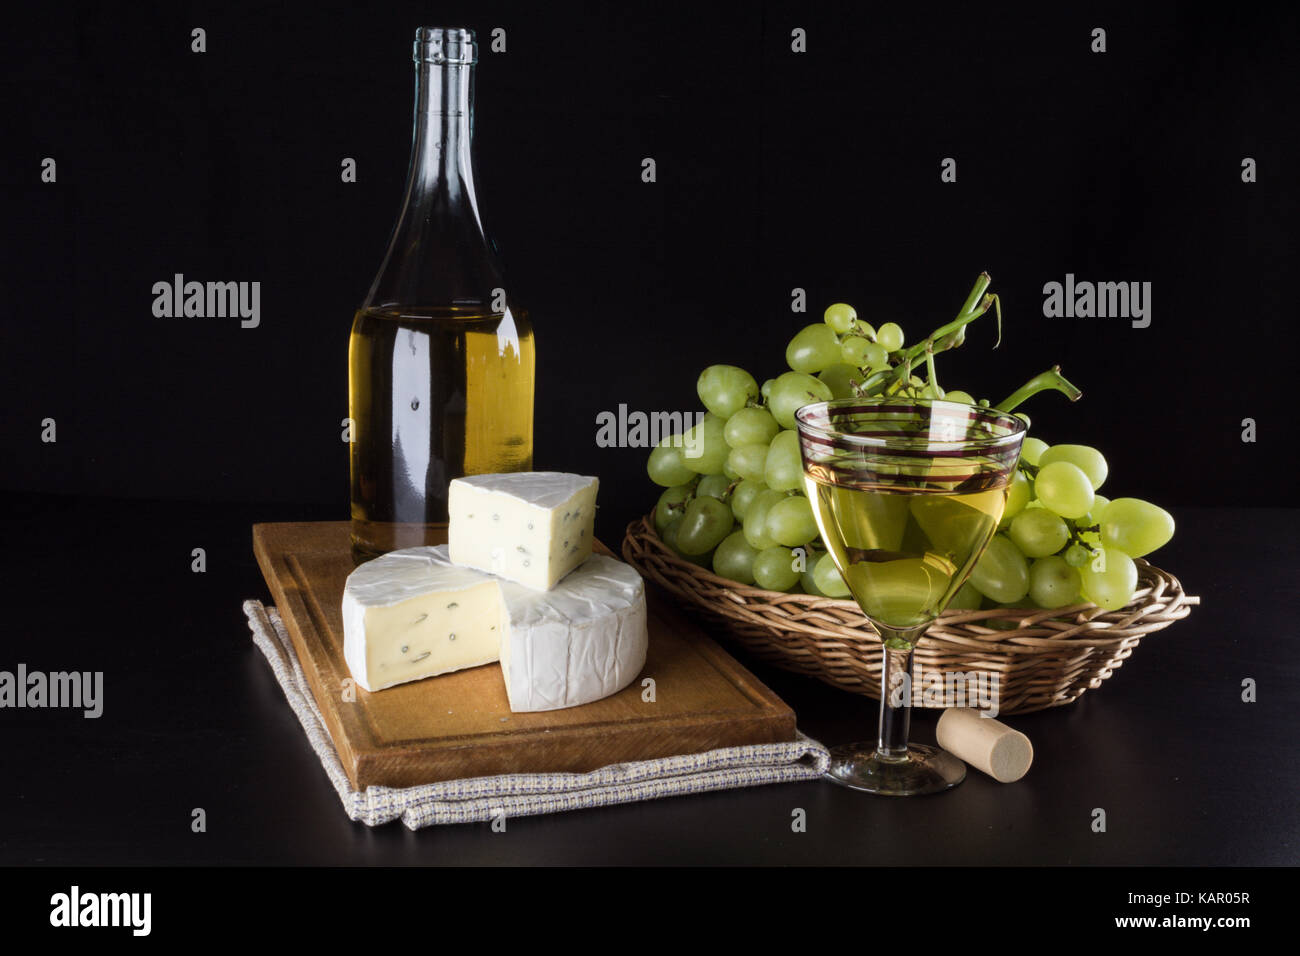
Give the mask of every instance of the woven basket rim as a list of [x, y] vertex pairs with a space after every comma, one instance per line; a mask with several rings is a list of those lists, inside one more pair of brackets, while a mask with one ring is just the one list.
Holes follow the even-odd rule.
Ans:
[[[918, 647], [918, 652], [936, 640], [967, 644], [982, 653], [998, 652], [1029, 656], [1072, 648], [1120, 647], [1187, 615], [1190, 606], [1200, 604], [1199, 597], [1186, 594], [1178, 578], [1143, 559], [1137, 558], [1139, 584], [1131, 602], [1121, 610], [1109, 611], [1089, 602], [1055, 609], [1015, 608], [945, 611], [937, 618]], [[660, 539], [653, 526], [653, 511], [628, 524], [623, 546], [624, 558], [672, 592], [680, 589], [631, 554], [633, 541], [649, 546], [657, 560], [671, 566], [678, 577], [687, 577], [696, 587], [718, 592], [728, 602], [715, 607], [718, 613], [758, 627], [769, 627], [770, 621], [753, 610], [759, 608], [798, 613], [800, 630], [816, 633], [819, 615], [827, 626], [820, 628], [827, 640], [843, 640], [843, 619], [859, 618], [862, 636], [880, 640], [855, 601], [800, 593], [778, 592], [736, 582], [678, 556]], [[1160, 617], [1148, 627], [1145, 621], [1155, 613]], [[1002, 627], [991, 626], [991, 622], [1003, 622]]]

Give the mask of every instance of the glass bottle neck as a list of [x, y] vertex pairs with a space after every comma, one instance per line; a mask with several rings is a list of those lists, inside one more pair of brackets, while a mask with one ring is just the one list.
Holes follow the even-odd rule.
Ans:
[[411, 161], [408, 177], [406, 207], [439, 208], [469, 215], [481, 235], [483, 230], [474, 188], [472, 141], [473, 106], [473, 64], [433, 64], [421, 61], [417, 66], [416, 95]]
[[362, 308], [403, 306], [485, 312], [504, 284], [499, 264], [484, 232], [475, 185], [473, 154], [473, 62], [435, 62], [417, 55], [414, 127], [409, 167], [402, 208], [382, 265]]

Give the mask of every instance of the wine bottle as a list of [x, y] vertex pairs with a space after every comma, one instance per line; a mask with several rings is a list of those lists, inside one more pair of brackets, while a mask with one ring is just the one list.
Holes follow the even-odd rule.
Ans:
[[512, 301], [497, 258], [483, 228], [475, 186], [473, 155], [473, 75], [478, 53], [473, 32], [463, 29], [419, 28], [415, 38], [416, 100], [412, 148], [403, 204], [376, 279], [354, 317], [349, 346], [349, 414], [354, 428], [350, 448], [352, 541], [353, 557], [363, 560], [394, 549], [427, 544], [446, 527], [448, 482], [464, 474], [531, 470], [533, 450], [534, 343], [528, 315]]

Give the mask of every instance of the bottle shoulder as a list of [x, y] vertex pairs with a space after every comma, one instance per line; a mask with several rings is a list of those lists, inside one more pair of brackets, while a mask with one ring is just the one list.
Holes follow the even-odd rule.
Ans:
[[510, 305], [502, 312], [494, 312], [479, 305], [416, 305], [392, 303], [364, 304], [355, 312], [353, 329], [365, 326], [389, 326], [405, 328], [462, 327], [467, 330], [496, 332], [499, 328], [510, 326], [521, 336], [532, 334], [532, 324], [527, 310]]

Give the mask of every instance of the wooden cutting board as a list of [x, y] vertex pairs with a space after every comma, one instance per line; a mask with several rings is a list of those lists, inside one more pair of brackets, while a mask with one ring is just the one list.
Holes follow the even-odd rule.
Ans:
[[[369, 693], [349, 681], [351, 700], [345, 698], [344, 680], [351, 676], [343, 656], [341, 601], [346, 578], [353, 569], [348, 522], [336, 522], [259, 524], [252, 527], [255, 554], [351, 783], [357, 790], [372, 785], [403, 787], [458, 778], [506, 773], [585, 772], [614, 763], [699, 752], [726, 746], [789, 741], [795, 738], [795, 716], [788, 706], [660, 596], [647, 587], [650, 641], [646, 665], [640, 676], [619, 694], [587, 705], [542, 713], [511, 713], [499, 665], [491, 664]], [[654, 701], [643, 700], [643, 679], [654, 679]], [[597, 541], [599, 553], [613, 554]]]

